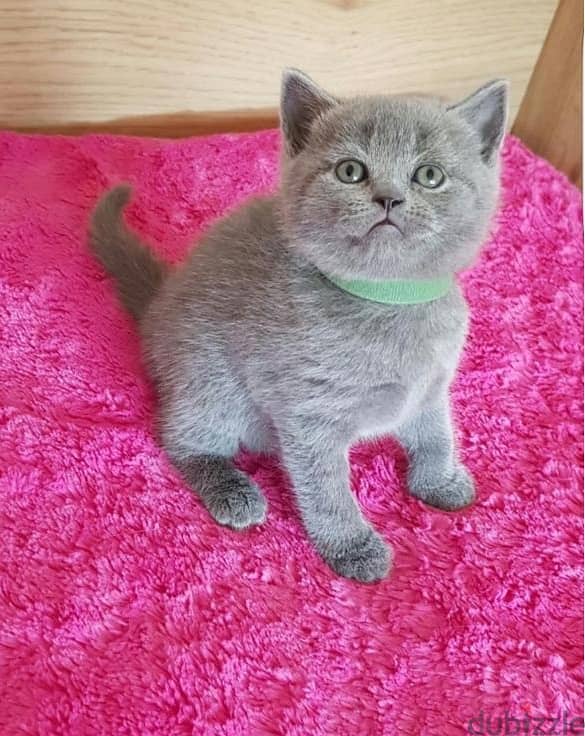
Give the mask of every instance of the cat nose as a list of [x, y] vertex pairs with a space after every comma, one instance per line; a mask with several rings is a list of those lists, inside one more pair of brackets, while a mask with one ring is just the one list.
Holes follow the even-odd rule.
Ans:
[[394, 208], [398, 206], [404, 202], [404, 200], [393, 196], [374, 196], [373, 201], [381, 206], [385, 211], [389, 211]]

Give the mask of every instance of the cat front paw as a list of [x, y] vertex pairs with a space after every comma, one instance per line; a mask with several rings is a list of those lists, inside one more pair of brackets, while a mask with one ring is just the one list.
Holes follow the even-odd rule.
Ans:
[[448, 511], [459, 510], [472, 504], [475, 499], [475, 487], [473, 479], [463, 465], [457, 465], [449, 478], [439, 478], [436, 482], [428, 481], [422, 484], [419, 480], [410, 484], [410, 490], [411, 494], [431, 506]]
[[207, 509], [218, 523], [236, 530], [242, 530], [254, 525], [262, 524], [266, 517], [267, 506], [265, 498], [256, 486], [246, 480], [242, 480], [242, 482], [235, 484], [231, 487], [225, 488], [206, 499]]
[[392, 558], [392, 550], [381, 537], [370, 528], [366, 533], [347, 541], [342, 548], [333, 553], [324, 554], [324, 559], [335, 572], [342, 576], [366, 583], [375, 582], [386, 577], [390, 569]]

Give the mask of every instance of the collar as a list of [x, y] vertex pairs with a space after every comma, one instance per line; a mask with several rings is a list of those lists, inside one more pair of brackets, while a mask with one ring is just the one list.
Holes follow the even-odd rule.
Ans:
[[434, 301], [446, 295], [451, 289], [454, 283], [454, 276], [449, 276], [428, 280], [378, 280], [344, 279], [332, 276], [325, 276], [328, 280], [339, 288], [357, 297], [371, 301], [391, 305], [414, 305]]

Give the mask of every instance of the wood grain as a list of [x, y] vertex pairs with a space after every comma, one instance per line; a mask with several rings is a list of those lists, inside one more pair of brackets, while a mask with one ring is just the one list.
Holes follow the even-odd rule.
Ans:
[[11, 129], [24, 133], [59, 135], [82, 135], [96, 133], [164, 138], [179, 138], [192, 136], [234, 132], [248, 132], [276, 128], [279, 124], [279, 114], [277, 108], [210, 112], [184, 112], [156, 115], [133, 116], [100, 122], [66, 123], [36, 126], [15, 126]]
[[514, 132], [534, 151], [547, 159], [566, 174], [577, 185], [582, 186], [582, 59], [583, 37], [583, 0], [561, 0], [532, 76], [514, 126]]
[[214, 120], [220, 125], [257, 125], [262, 121], [274, 121], [282, 66], [299, 66], [337, 94], [416, 91], [437, 93], [453, 98], [461, 97], [489, 78], [503, 76], [512, 80], [511, 115], [515, 114], [554, 12], [554, 0], [481, 0], [296, 0], [223, 0], [39, 0], [0, 0], [0, 126], [14, 128], [99, 130], [113, 125], [118, 132], [164, 131], [166, 115], [174, 122], [174, 131], [184, 131], [190, 120], [200, 129]]

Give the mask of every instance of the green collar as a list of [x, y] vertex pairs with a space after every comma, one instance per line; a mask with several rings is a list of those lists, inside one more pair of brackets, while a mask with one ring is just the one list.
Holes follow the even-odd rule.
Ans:
[[341, 279], [336, 276], [327, 276], [326, 278], [341, 289], [357, 297], [382, 304], [421, 304], [434, 301], [449, 293], [453, 285], [453, 275], [427, 281], [405, 281], [401, 280], [383, 281], [369, 281], [365, 279]]
[[411, 305], [424, 303], [436, 300], [446, 295], [452, 288], [454, 281], [453, 275], [430, 280], [387, 280], [373, 281], [356, 279], [349, 280], [331, 276], [326, 276], [327, 279], [341, 289], [357, 297], [384, 304], [403, 305]]

